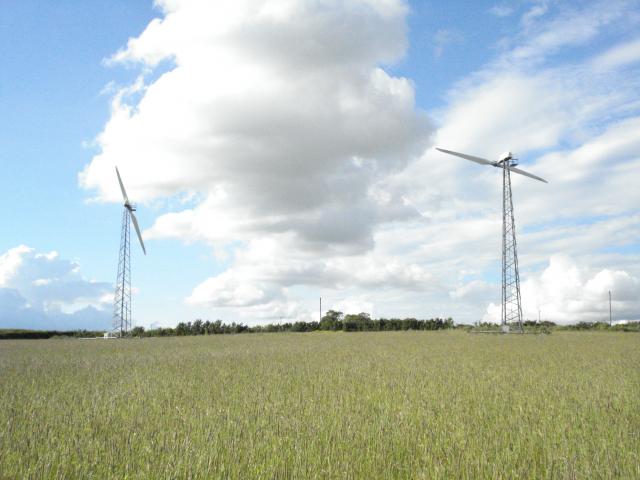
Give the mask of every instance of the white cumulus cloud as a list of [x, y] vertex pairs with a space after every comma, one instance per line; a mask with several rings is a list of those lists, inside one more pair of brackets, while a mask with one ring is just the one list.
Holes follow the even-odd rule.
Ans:
[[[540, 311], [540, 318], [562, 324], [575, 323], [579, 321], [609, 321], [609, 292], [612, 292], [612, 317], [614, 321], [632, 320], [636, 321], [640, 320], [640, 280], [623, 270], [604, 269], [595, 272], [565, 255], [556, 255], [550, 258], [548, 266], [538, 275], [531, 276], [522, 283], [523, 315], [525, 319], [536, 320]], [[483, 321], [500, 322], [500, 305], [490, 304]]]
[[5, 328], [70, 329], [83, 328], [108, 328], [111, 317], [110, 307], [113, 296], [106, 296], [113, 291], [111, 284], [89, 280], [82, 276], [78, 263], [60, 258], [56, 252], [40, 253], [29, 247], [22, 245], [9, 250], [0, 256], [0, 327]]

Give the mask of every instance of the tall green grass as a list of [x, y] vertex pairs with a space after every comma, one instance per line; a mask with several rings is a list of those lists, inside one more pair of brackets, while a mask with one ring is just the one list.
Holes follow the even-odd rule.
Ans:
[[556, 333], [550, 336], [513, 336], [473, 335], [460, 332], [393, 332], [352, 334], [335, 333], [238, 335], [112, 341], [53, 340], [0, 342], [0, 478], [507, 478], [640, 478], [640, 335], [617, 333]]

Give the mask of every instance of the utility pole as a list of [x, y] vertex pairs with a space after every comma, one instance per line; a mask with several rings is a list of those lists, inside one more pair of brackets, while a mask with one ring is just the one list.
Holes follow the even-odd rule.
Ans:
[[319, 322], [321, 322], [322, 318], [322, 297], [320, 297], [319, 306]]
[[611, 291], [609, 290], [609, 325], [611, 328], [612, 324], [612, 315], [611, 298]]

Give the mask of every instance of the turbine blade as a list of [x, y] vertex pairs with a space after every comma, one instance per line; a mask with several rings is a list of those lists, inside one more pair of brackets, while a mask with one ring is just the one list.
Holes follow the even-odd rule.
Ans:
[[115, 167], [118, 179], [122, 194], [126, 204], [129, 204], [129, 200], [119, 173], [117, 166]]
[[513, 167], [509, 167], [509, 170], [516, 173], [535, 179], [545, 183], [549, 182], [542, 178], [532, 174], [520, 169]]
[[436, 147], [436, 150], [465, 159], [472, 161], [479, 164], [488, 165], [492, 165], [495, 163], [483, 158], [465, 154], [447, 150], [440, 148]]
[[146, 250], [142, 239], [140, 230], [135, 214], [130, 210], [131, 219], [135, 229], [141, 246], [144, 254], [146, 255]]

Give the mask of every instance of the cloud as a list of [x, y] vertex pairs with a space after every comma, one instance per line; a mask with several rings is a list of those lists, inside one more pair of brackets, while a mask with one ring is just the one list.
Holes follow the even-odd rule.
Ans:
[[156, 79], [121, 90], [114, 98], [112, 116], [97, 141], [101, 151], [79, 176], [84, 188], [95, 189], [100, 200], [119, 199], [112, 168], [117, 162], [133, 198], [142, 201], [196, 191], [204, 199], [193, 208], [161, 216], [149, 232], [149, 238], [176, 237], [224, 243], [246, 241], [256, 235], [292, 233], [305, 245], [328, 245], [353, 251], [370, 249], [375, 225], [417, 214], [396, 198], [376, 195], [376, 184], [386, 175], [403, 168], [423, 151], [432, 129], [426, 116], [415, 108], [413, 85], [407, 79], [389, 76], [380, 65], [400, 59], [406, 48], [406, 4], [399, 0], [305, 1], [231, 1], [209, 2], [158, 2], [165, 18], [152, 21], [145, 31], [112, 58], [112, 63], [133, 62], [151, 70], [166, 60], [174, 66]]
[[489, 11], [492, 15], [502, 18], [510, 16], [514, 13], [514, 9], [512, 6], [504, 4], [497, 4], [490, 8]]
[[[572, 257], [584, 286], [601, 271], [624, 272], [634, 280], [640, 273], [631, 260], [638, 252], [637, 234], [640, 229], [637, 129], [640, 124], [639, 80], [635, 43], [624, 36], [638, 25], [637, 8], [629, 1], [592, 2], [585, 8], [554, 2], [533, 2], [515, 25], [519, 31], [497, 42], [494, 59], [450, 86], [443, 106], [433, 113], [438, 131], [415, 105], [412, 81], [390, 75], [385, 66], [403, 58], [407, 45], [406, 4], [400, 0], [202, 2], [178, 0], [159, 2], [162, 15], [109, 60], [112, 65], [130, 64], [141, 71], [138, 81], [115, 92], [111, 117], [96, 141], [100, 151], [80, 175], [80, 183], [103, 201], [120, 201], [112, 166], [118, 162], [133, 200], [149, 202], [178, 198], [145, 233], [147, 239], [173, 238], [208, 243], [225, 263], [223, 272], [199, 280], [186, 302], [199, 307], [237, 311], [248, 320], [314, 318], [318, 291], [330, 304], [343, 305], [356, 301], [380, 315], [450, 316], [460, 321], [477, 321], [499, 297], [501, 197], [500, 172], [442, 155], [430, 143], [495, 159], [504, 150], [516, 151], [525, 169], [549, 179], [549, 186], [514, 175], [513, 184], [523, 283], [539, 277], [539, 287], [527, 287], [525, 300], [544, 291], [554, 275], [540, 276], [550, 258]], [[559, 321], [590, 319], [600, 311], [582, 298], [582, 307], [570, 312], [550, 297]], [[624, 314], [632, 318], [632, 302]]]
[[340, 301], [334, 304], [332, 309], [338, 311], [342, 312], [345, 314], [350, 314], [367, 313], [371, 314], [374, 308], [373, 303], [364, 298], [352, 297]]
[[[614, 320], [640, 320], [640, 280], [623, 270], [604, 269], [596, 272], [591, 271], [567, 256], [555, 255], [549, 261], [548, 265], [541, 274], [532, 276], [522, 283], [521, 287], [523, 299], [523, 315], [525, 319], [538, 319], [538, 308], [542, 318], [561, 324], [575, 323], [579, 321], [608, 321], [609, 317], [608, 291], [612, 291], [612, 316]], [[500, 322], [500, 305], [490, 304], [483, 321]]]
[[549, 4], [548, 0], [534, 0], [530, 8], [522, 15], [521, 19], [521, 23], [525, 28], [530, 29], [532, 26], [537, 24], [537, 20], [544, 16], [549, 10]]
[[603, 32], [614, 33], [627, 30], [633, 31], [638, 20], [635, 10], [637, 6], [633, 0], [592, 1], [578, 7], [569, 2], [550, 2], [546, 0], [533, 1], [531, 7], [520, 17], [520, 30], [515, 34], [501, 40], [499, 44], [505, 50], [498, 58], [503, 68], [509, 65], [514, 65], [524, 61], [538, 63], [557, 58], [568, 49], [582, 46], [601, 37]]
[[81, 328], [108, 328], [111, 316], [109, 309], [112, 297], [106, 300], [108, 294], [113, 291], [111, 284], [88, 280], [81, 275], [80, 267], [77, 263], [61, 259], [57, 252], [39, 253], [33, 249], [23, 245], [8, 250], [0, 256], [0, 328], [72, 329]]
[[437, 58], [441, 57], [446, 47], [450, 45], [460, 44], [464, 42], [464, 38], [460, 32], [454, 30], [444, 29], [440, 29], [435, 33], [434, 38], [434, 56]]
[[493, 285], [490, 285], [486, 282], [481, 280], [474, 280], [468, 283], [458, 286], [456, 289], [449, 292], [451, 298], [455, 300], [476, 301], [479, 299], [484, 300], [489, 292], [493, 289]]
[[597, 56], [593, 61], [594, 68], [605, 71], [623, 67], [636, 63], [640, 61], [640, 39], [636, 39], [631, 41], [620, 44]]
[[417, 265], [405, 262], [393, 257], [383, 258], [379, 255], [361, 256], [334, 256], [324, 259], [314, 253], [295, 249], [295, 242], [285, 236], [277, 238], [266, 238], [254, 240], [236, 251], [233, 264], [229, 269], [215, 277], [209, 278], [195, 288], [187, 303], [194, 305], [206, 305], [220, 307], [250, 307], [275, 301], [284, 301], [291, 298], [287, 289], [301, 285], [327, 289], [338, 288], [346, 292], [356, 289], [367, 289], [384, 290], [390, 288], [403, 288], [422, 291], [432, 289], [437, 282], [429, 272]]

